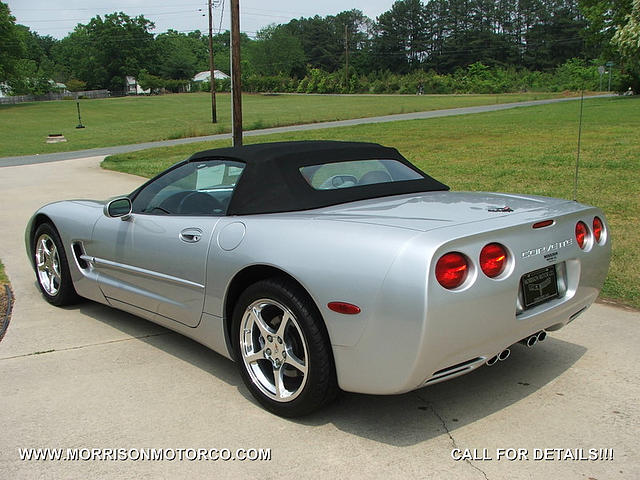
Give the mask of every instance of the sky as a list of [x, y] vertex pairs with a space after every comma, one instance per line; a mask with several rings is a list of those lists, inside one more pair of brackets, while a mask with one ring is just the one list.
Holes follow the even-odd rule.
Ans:
[[[49, 35], [59, 39], [63, 38], [79, 23], [86, 24], [93, 16], [122, 11], [130, 16], [142, 15], [156, 24], [153, 33], [157, 34], [172, 29], [185, 32], [196, 30], [204, 32], [208, 31], [207, 0], [11, 0], [1, 0], [7, 3], [17, 23], [27, 26], [41, 35]], [[373, 19], [391, 7], [393, 0], [325, 0], [318, 2], [286, 0], [240, 0], [240, 29], [250, 36], [254, 36], [257, 31], [271, 23], [287, 23], [292, 18], [333, 15], [345, 10], [358, 9]], [[229, 29], [230, 23], [229, 10], [230, 0], [213, 0], [214, 8], [214, 31]]]

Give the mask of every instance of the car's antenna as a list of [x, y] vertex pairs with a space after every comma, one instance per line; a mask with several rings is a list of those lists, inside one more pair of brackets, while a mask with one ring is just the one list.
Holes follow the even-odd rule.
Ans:
[[578, 179], [579, 169], [579, 164], [581, 148], [581, 134], [582, 128], [583, 110], [584, 94], [584, 90], [581, 90], [580, 108], [579, 123], [578, 139], [577, 150], [577, 155], [575, 168], [574, 185], [573, 199], [577, 202]]

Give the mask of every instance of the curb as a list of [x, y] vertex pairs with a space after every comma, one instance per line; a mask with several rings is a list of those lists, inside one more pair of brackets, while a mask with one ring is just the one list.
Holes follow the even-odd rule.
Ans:
[[14, 298], [11, 290], [9, 285], [4, 285], [4, 287], [7, 299], [7, 308], [5, 313], [4, 311], [4, 317], [1, 325], [0, 326], [0, 341], [2, 341], [7, 330], [9, 325], [12, 309]]

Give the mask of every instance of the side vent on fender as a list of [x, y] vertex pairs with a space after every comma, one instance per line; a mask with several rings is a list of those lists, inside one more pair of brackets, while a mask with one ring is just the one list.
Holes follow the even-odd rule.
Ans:
[[78, 265], [82, 269], [88, 269], [89, 265], [87, 261], [82, 258], [85, 254], [84, 249], [81, 242], [74, 242], [72, 245], [74, 256]]

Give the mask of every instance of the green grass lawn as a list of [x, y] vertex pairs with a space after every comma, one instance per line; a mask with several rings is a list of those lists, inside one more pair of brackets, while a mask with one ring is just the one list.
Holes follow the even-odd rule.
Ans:
[[[579, 102], [570, 102], [481, 114], [330, 129], [247, 138], [246, 143], [308, 139], [358, 140], [377, 142], [398, 148], [406, 157], [436, 178], [450, 185], [453, 190], [480, 190], [544, 195], [572, 199], [578, 128]], [[640, 244], [636, 237], [640, 228], [640, 141], [640, 98], [620, 98], [585, 100], [582, 139], [582, 147], [578, 201], [602, 207], [610, 223], [613, 245], [612, 263], [602, 296], [640, 308]], [[149, 150], [108, 157], [102, 164], [106, 168], [149, 177], [198, 150], [230, 145], [225, 140]]]
[[10, 283], [4, 269], [4, 266], [0, 260], [0, 286]]
[[[218, 94], [218, 124], [211, 124], [210, 97], [207, 93], [195, 93], [144, 97], [132, 97], [86, 100], [80, 100], [82, 120], [86, 128], [76, 129], [77, 121], [76, 101], [33, 102], [16, 105], [0, 105], [0, 157], [76, 150], [216, 134], [230, 131], [230, 95]], [[545, 93], [527, 93], [521, 94], [486, 95], [362, 96], [250, 95], [243, 96], [244, 127], [248, 130], [288, 125], [441, 109], [549, 98], [561, 95]], [[68, 141], [64, 143], [45, 144], [46, 137], [53, 133], [62, 133]]]

